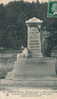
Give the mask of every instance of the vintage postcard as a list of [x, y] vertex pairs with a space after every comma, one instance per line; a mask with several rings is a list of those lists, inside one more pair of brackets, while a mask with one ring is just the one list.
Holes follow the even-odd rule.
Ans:
[[52, 99], [57, 97], [57, 0], [17, 0], [0, 0], [0, 95], [1, 99], [11, 99], [9, 98], [18, 99], [30, 99], [28, 98], [35, 99]]

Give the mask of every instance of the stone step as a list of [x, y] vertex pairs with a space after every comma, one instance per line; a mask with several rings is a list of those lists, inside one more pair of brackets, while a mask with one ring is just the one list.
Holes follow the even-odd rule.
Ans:
[[[48, 74], [48, 76], [52, 75], [56, 75], [55, 70], [55, 60], [53, 60], [47, 59], [46, 61], [42, 58], [35, 59], [31, 58], [29, 59], [20, 59], [20, 63], [16, 64], [16, 68], [15, 66], [13, 74], [15, 72], [16, 75], [21, 75], [19, 74], [24, 75], [25, 78], [25, 76], [30, 77], [31, 76], [32, 77], [36, 77], [37, 78], [39, 76], [45, 76], [43, 75], [47, 76]], [[12, 75], [11, 74], [11, 76], [12, 76]]]
[[41, 57], [43, 55], [41, 54], [32, 54], [32, 57]]
[[29, 46], [29, 49], [34, 51], [34, 50], [38, 52], [39, 49], [41, 52], [41, 46], [39, 47], [38, 48]]
[[32, 46], [33, 45], [37, 45], [37, 46], [41, 44], [39, 42], [35, 43], [37, 42], [29, 42], [28, 44]]
[[[37, 80], [23, 80], [25, 79], [21, 80], [14, 80], [8, 79], [2, 80], [4, 79], [0, 80], [1, 81], [0, 84], [1, 88], [3, 89], [3, 88], [7, 90], [9, 90], [13, 89], [13, 87], [16, 88], [27, 88], [25, 87], [30, 88], [43, 88], [41, 89], [46, 88], [50, 88], [48, 89], [52, 88], [56, 88], [57, 84], [57, 80], [56, 77], [54, 77], [52, 78], [51, 76], [49, 80], [47, 76], [46, 79], [44, 77], [41, 81], [41, 79]], [[21, 89], [17, 90], [19, 91]], [[26, 89], [26, 90], [27, 90], [28, 89]], [[11, 92], [12, 91], [10, 91], [10, 92]], [[14, 91], [13, 90], [13, 92], [14, 92]], [[48, 90], [48, 92], [49, 92], [49, 91]], [[44, 92], [44, 94], [45, 94], [45, 93]]]
[[[57, 81], [55, 69], [55, 63], [56, 59], [50, 58], [46, 58], [40, 57], [42, 58], [39, 57], [37, 58], [29, 58], [27, 59], [25, 58], [21, 60], [21, 63], [16, 64], [16, 67], [15, 65], [14, 70], [7, 75], [6, 79], [9, 79], [7, 80], [11, 79], [13, 82], [12, 84], [14, 85], [14, 82], [16, 82], [15, 84], [19, 84], [18, 83], [20, 84], [22, 85], [23, 84], [25, 86], [30, 86], [28, 87], [32, 86], [30, 87], [35, 86], [39, 86], [37, 87], [42, 86], [53, 86], [57, 85]], [[8, 83], [10, 86], [11, 82], [9, 83], [8, 81]], [[17, 81], [21, 81], [19, 82], [17, 83]], [[7, 83], [5, 82], [6, 83], [1, 83], [3, 84]]]
[[39, 42], [41, 41], [35, 38], [34, 39], [32, 38], [28, 41], [32, 42], [30, 41], [35, 42], [33, 41], [37, 42]]
[[41, 50], [39, 49], [32, 49], [32, 52], [39, 53], [40, 52], [41, 54]]
[[31, 45], [33, 44], [30, 45], [29, 43], [29, 46], [34, 48], [34, 47], [38, 48], [42, 46], [40, 44], [36, 45], [36, 44]]
[[41, 40], [39, 40], [35, 38], [36, 39], [29, 39], [28, 38], [29, 42], [39, 41]]
[[34, 51], [32, 51], [32, 54], [37, 54], [35, 55], [42, 54], [40, 50], [38, 51], [40, 52]]
[[37, 38], [39, 36], [37, 35], [30, 35], [29, 39], [30, 38]]
[[35, 50], [36, 51], [32, 51], [32, 54], [37, 54], [35, 55], [42, 54], [40, 50], [39, 51]]
[[37, 37], [30, 37], [27, 39], [32, 40], [39, 40], [39, 41], [41, 40]]

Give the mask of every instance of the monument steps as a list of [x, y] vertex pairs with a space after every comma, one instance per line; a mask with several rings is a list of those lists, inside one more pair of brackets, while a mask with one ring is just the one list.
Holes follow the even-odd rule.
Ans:
[[33, 57], [31, 58], [20, 58], [21, 62], [22, 63], [17, 63], [12, 72], [9, 72], [6, 78], [5, 83], [3, 83], [3, 79], [1, 85], [3, 84], [4, 85], [8, 84], [10, 86], [11, 85], [12, 86], [16, 85], [17, 86], [22, 86], [22, 85], [26, 87], [26, 86], [29, 87], [37, 87], [35, 86], [40, 87], [45, 87], [50, 86], [51, 87], [57, 85], [57, 79], [55, 69], [55, 65], [56, 59], [55, 58], [43, 57], [38, 57], [38, 58]]
[[[3, 80], [3, 78], [0, 83], [1, 88], [8, 89], [6, 90], [11, 90], [13, 88], [24, 88], [22, 87], [27, 88], [25, 87], [30, 88], [50, 88], [54, 89], [55, 88], [56, 90], [57, 84], [57, 78], [55, 77], [51, 78], [53, 77], [48, 77], [44, 78], [36, 80], [23, 80], [25, 79], [21, 80], [17, 80], [7, 79]], [[55, 79], [54, 80], [54, 78], [55, 78]], [[19, 90], [18, 89], [18, 91], [19, 91]]]
[[[26, 76], [27, 75], [27, 77], [30, 77], [31, 76], [33, 78], [33, 77], [38, 77], [38, 76], [46, 76], [47, 74], [49, 77], [50, 75], [56, 75], [56, 73], [55, 73], [55, 60], [54, 59], [49, 59], [47, 58], [47, 59], [44, 58], [44, 59], [42, 57], [38, 57], [38, 58], [28, 58], [28, 59], [21, 59], [21, 63], [16, 64], [16, 67], [14, 68], [15, 69], [14, 71], [15, 71], [15, 73], [16, 75], [20, 75], [21, 74], [21, 75], [25, 75]], [[31, 75], [29, 76], [29, 75]]]

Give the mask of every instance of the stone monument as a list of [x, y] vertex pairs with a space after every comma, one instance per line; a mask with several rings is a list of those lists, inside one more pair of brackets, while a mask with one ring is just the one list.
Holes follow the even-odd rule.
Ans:
[[32, 57], [42, 57], [41, 48], [41, 26], [43, 22], [43, 21], [35, 17], [32, 18], [27, 21], [26, 22], [27, 27], [28, 31], [28, 35], [27, 46], [30, 50], [32, 53]]
[[[43, 22], [43, 21], [37, 18], [33, 17], [33, 18], [28, 20], [27, 22], [26, 20], [26, 24], [28, 29], [28, 35], [27, 39], [28, 38], [27, 42], [27, 46], [30, 50], [32, 53], [32, 57], [28, 58], [27, 59], [28, 51], [27, 53], [27, 48], [25, 48], [25, 49], [22, 53], [18, 53], [17, 56], [17, 60], [14, 66], [14, 68], [12, 72], [8, 73], [7, 77], [5, 78], [7, 79], [11, 79], [15, 80], [22, 81], [22, 82], [21, 86], [23, 84], [25, 86], [33, 86], [31, 85], [35, 86], [36, 85], [36, 81], [38, 81], [37, 83], [37, 87], [39, 84], [42, 85], [44, 80], [44, 87], [47, 83], [47, 85], [50, 85], [50, 79], [54, 79], [52, 78], [56, 75], [55, 70], [55, 62], [56, 60], [52, 58], [46, 57], [43, 56], [41, 50], [41, 43], [42, 45], [41, 38], [41, 26]], [[25, 58], [24, 56], [25, 54]], [[48, 83], [47, 81], [48, 79]], [[24, 83], [25, 81], [25, 85]], [[51, 83], [52, 85], [52, 82]]]

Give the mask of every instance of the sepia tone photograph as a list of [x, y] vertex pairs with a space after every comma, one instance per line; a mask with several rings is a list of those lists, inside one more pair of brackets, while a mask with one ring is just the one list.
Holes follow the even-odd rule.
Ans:
[[30, 99], [28, 98], [35, 99], [53, 99], [57, 97], [57, 0], [0, 0], [0, 95], [1, 99], [11, 99], [9, 98], [18, 99]]

